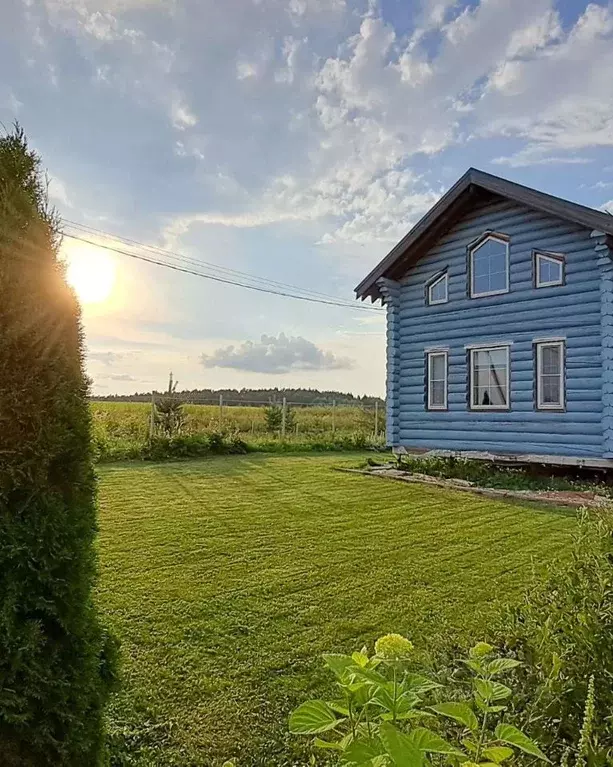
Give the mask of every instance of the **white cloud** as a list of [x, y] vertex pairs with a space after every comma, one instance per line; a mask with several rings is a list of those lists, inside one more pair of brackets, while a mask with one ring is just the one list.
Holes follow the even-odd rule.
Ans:
[[284, 374], [294, 371], [317, 371], [351, 369], [354, 363], [348, 357], [341, 357], [323, 349], [303, 337], [288, 337], [281, 332], [278, 337], [262, 335], [260, 342], [247, 341], [237, 346], [232, 345], [218, 349], [210, 355], [202, 354], [201, 361], [205, 368], [231, 368], [255, 373]]
[[187, 105], [182, 101], [180, 96], [176, 95], [171, 104], [170, 111], [171, 120], [174, 127], [180, 130], [192, 127], [198, 123], [198, 118], [192, 113]]
[[55, 204], [59, 204], [65, 207], [70, 208], [74, 206], [68, 194], [67, 188], [63, 182], [56, 177], [49, 178], [48, 191], [50, 200]]

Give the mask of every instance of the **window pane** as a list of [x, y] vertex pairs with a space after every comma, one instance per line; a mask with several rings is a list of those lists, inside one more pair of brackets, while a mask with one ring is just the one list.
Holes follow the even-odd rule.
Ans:
[[430, 302], [447, 301], [447, 275], [441, 278], [430, 287]]
[[540, 405], [556, 405], [561, 406], [563, 403], [562, 379], [563, 365], [563, 349], [561, 345], [558, 344], [554, 345], [541, 345], [539, 359], [539, 393]]
[[559, 375], [561, 366], [561, 347], [556, 345], [557, 346], [543, 346], [541, 352], [541, 371], [543, 375]]
[[429, 407], [445, 407], [446, 403], [446, 375], [447, 359], [446, 354], [429, 354], [428, 374], [429, 398]]
[[433, 381], [431, 385], [430, 404], [432, 406], [445, 406], [445, 385], [444, 381]]
[[430, 363], [430, 374], [432, 380], [444, 380], [445, 374], [445, 355], [432, 355]]
[[557, 376], [553, 377], [549, 376], [542, 376], [542, 404], [561, 404], [560, 393], [560, 378]]
[[549, 259], [540, 256], [538, 260], [539, 264], [539, 283], [557, 283], [562, 281], [562, 265], [560, 262]]
[[476, 294], [497, 291], [503, 291], [508, 289], [507, 257], [507, 246], [505, 242], [489, 239], [470, 254], [472, 261], [471, 267], [472, 271], [472, 292]]
[[472, 383], [473, 387], [472, 396], [472, 405], [480, 407], [507, 407], [508, 403], [507, 376], [507, 349], [475, 350], [472, 355]]

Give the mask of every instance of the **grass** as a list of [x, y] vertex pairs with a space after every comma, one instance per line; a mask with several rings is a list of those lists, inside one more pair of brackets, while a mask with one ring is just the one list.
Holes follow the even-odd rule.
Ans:
[[542, 565], [563, 550], [574, 521], [569, 513], [493, 501], [475, 496], [331, 471], [335, 465], [355, 465], [360, 456], [257, 454], [171, 464], [118, 464], [101, 468], [101, 567], [100, 602], [123, 641], [125, 684], [110, 708], [114, 765], [220, 765], [224, 758], [235, 757], [239, 765], [290, 765], [300, 759], [304, 745], [286, 735], [289, 710], [310, 695], [329, 692], [319, 656], [322, 652], [352, 650], [388, 631], [404, 632], [423, 650], [444, 641], [481, 638], [498, 609], [497, 600], [512, 601], [530, 579], [532, 562]]

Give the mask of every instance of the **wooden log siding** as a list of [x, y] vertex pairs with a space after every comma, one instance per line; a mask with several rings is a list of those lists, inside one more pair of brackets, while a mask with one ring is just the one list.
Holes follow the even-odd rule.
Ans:
[[607, 238], [601, 232], [595, 231], [591, 235], [594, 239], [597, 258], [601, 271], [601, 331], [602, 397], [603, 415], [602, 419], [603, 439], [603, 458], [613, 458], [613, 267], [612, 254], [607, 246]]
[[399, 315], [401, 286], [397, 282], [383, 278], [379, 282], [379, 287], [383, 296], [387, 311], [387, 349], [386, 372], [386, 441], [388, 446], [393, 446], [399, 444], [399, 393], [400, 379], [399, 340]]
[[[388, 308], [388, 370], [392, 353], [394, 369], [393, 380], [388, 379], [388, 397], [392, 396], [391, 441], [395, 447], [585, 456], [613, 456], [613, 345], [609, 348], [605, 373], [610, 394], [604, 405], [608, 433], [606, 451], [603, 430], [603, 368], [601, 326], [605, 322], [613, 324], [613, 272], [604, 283], [602, 257], [595, 249], [596, 242], [589, 229], [506, 200], [477, 206], [445, 234], [402, 280], [400, 294], [391, 316]], [[468, 366], [466, 346], [491, 342], [492, 346], [510, 342], [510, 410], [506, 412], [471, 411], [467, 404]], [[474, 299], [467, 298], [467, 246], [488, 229], [510, 236], [510, 293]], [[563, 338], [566, 343], [566, 407], [564, 411], [536, 411], [534, 407], [534, 339]], [[427, 411], [424, 407], [424, 350], [439, 346], [449, 347], [448, 390], [448, 411]], [[565, 254], [566, 285], [535, 289], [533, 280], [533, 249]], [[424, 301], [424, 285], [431, 276], [447, 266], [449, 303], [427, 306]], [[611, 307], [602, 317], [601, 290], [611, 288]]]

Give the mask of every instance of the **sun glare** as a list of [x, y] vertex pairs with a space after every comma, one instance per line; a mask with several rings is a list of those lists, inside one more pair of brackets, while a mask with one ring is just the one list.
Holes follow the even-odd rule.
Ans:
[[115, 263], [110, 254], [97, 247], [83, 244], [76, 248], [71, 248], [67, 256], [67, 280], [76, 292], [79, 299], [83, 304], [96, 304], [106, 301], [111, 295], [115, 281]]

